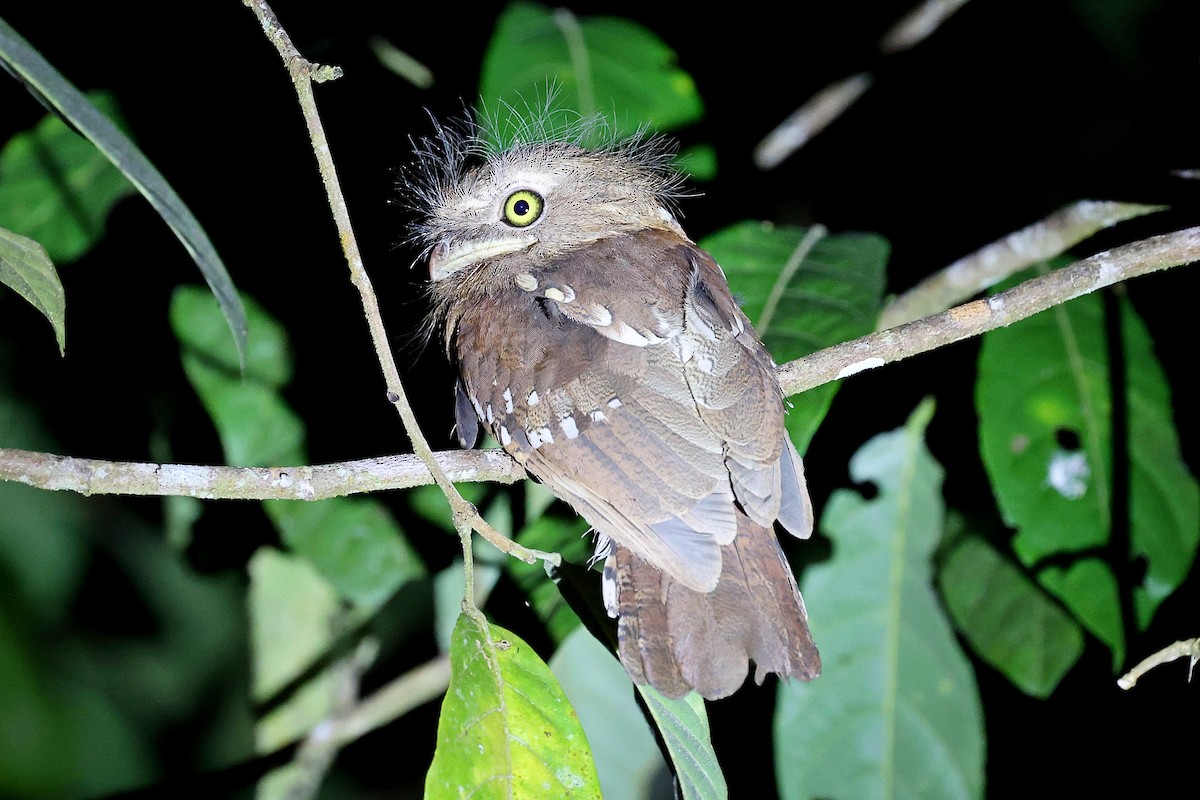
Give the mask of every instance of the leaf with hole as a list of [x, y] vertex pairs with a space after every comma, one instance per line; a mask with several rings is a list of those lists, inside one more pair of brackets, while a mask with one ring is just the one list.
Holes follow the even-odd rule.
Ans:
[[[1070, 554], [1109, 547], [1114, 481], [1112, 443], [1113, 384], [1103, 297], [1089, 294], [1010, 327], [984, 335], [976, 389], [981, 453], [1004, 519], [1017, 530], [1012, 546], [1023, 563], [1038, 568], [1051, 556], [1058, 561], [1038, 573], [1043, 584], [1061, 598], [1085, 626], [1112, 649], [1116, 663], [1123, 659], [1125, 637], [1121, 625], [1120, 594], [1111, 562], [1095, 561], [1089, 566], [1071, 565]], [[1167, 384], [1144, 326], [1129, 303], [1121, 298], [1113, 305], [1121, 320], [1129, 458], [1129, 558], [1145, 558], [1146, 574], [1132, 589], [1138, 625], [1145, 626], [1160, 602], [1187, 576], [1200, 538], [1200, 490], [1181, 459]]]

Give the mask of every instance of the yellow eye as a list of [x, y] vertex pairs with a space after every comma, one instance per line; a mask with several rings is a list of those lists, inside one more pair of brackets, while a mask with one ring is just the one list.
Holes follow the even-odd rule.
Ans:
[[542, 214], [544, 205], [543, 198], [535, 192], [528, 190], [518, 190], [510, 195], [504, 203], [503, 212], [504, 221], [511, 226], [519, 228], [527, 227], [537, 220]]

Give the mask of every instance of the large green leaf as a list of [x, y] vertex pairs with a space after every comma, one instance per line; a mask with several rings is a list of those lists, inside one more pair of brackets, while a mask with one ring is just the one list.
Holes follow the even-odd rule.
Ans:
[[1040, 698], [1048, 696], [1083, 652], [1083, 637], [1080, 628], [1060, 606], [1050, 599], [1036, 585], [979, 537], [966, 537], [946, 557], [938, 576], [940, 589], [947, 608], [956, 625], [977, 653], [1025, 693]]
[[774, 734], [776, 769], [781, 798], [974, 798], [982, 795], [984, 742], [980, 701], [970, 664], [958, 646], [932, 589], [931, 556], [941, 533], [944, 515], [940, 492], [943, 471], [923, 445], [923, 433], [933, 410], [928, 402], [917, 408], [905, 428], [873, 438], [851, 459], [850, 472], [855, 482], [873, 482], [879, 493], [869, 500], [850, 490], [839, 490], [829, 499], [820, 527], [835, 543], [832, 560], [806, 569], [802, 587], [824, 666], [823, 675], [810, 683], [792, 682], [779, 688]]
[[[76, 259], [94, 245], [103, 235], [108, 214], [117, 201], [133, 193], [134, 188], [121, 172], [90, 142], [71, 129], [58, 116], [48, 115], [33, 128], [12, 137], [0, 151], [0, 223], [39, 242], [55, 262], [62, 264]], [[107, 93], [92, 93], [87, 98], [98, 112], [120, 123], [115, 100]]]
[[[775, 360], [781, 364], [873, 331], [880, 310], [889, 248], [887, 241], [875, 234], [841, 234], [821, 237], [806, 254], [801, 246], [809, 232], [802, 228], [743, 221], [704, 238], [699, 244], [719, 262], [734, 292]], [[839, 384], [833, 382], [793, 398], [787, 424], [795, 445], [803, 452], [830, 405]]]
[[502, 628], [463, 614], [456, 626], [450, 647], [451, 681], [442, 704], [434, 759], [426, 778], [425, 797], [434, 800], [445, 798], [600, 798], [600, 787], [584, 730], [549, 668], [525, 642]]
[[[1110, 564], [1095, 560], [1062, 566], [1066, 554], [1107, 546], [1112, 525], [1112, 403], [1103, 299], [1090, 294], [1013, 326], [986, 334], [980, 355], [976, 399], [980, 417], [980, 448], [1005, 521], [1018, 530], [1012, 546], [1025, 565], [1036, 566], [1052, 555], [1059, 561], [1037, 573], [1043, 584], [1060, 596], [1085, 626], [1110, 646], [1117, 662], [1122, 661], [1125, 641], [1116, 580]], [[1145, 626], [1160, 602], [1184, 579], [1192, 563], [1200, 533], [1200, 490], [1181, 459], [1172, 418], [1169, 391], [1145, 327], [1127, 302], [1119, 299], [1128, 417], [1130, 558], [1145, 557], [1145, 579], [1133, 588], [1138, 624]]]
[[648, 796], [652, 781], [667, 768], [647, 721], [636, 701], [629, 676], [610, 650], [580, 624], [561, 643], [548, 663], [572, 704], [584, 728], [594, 758], [604, 798], [635, 798]]
[[61, 353], [65, 353], [65, 294], [54, 265], [42, 245], [33, 240], [0, 227], [0, 283], [12, 289], [42, 313], [51, 324]]
[[[235, 349], [222, 333], [220, 312], [211, 295], [196, 287], [181, 287], [172, 298], [170, 321], [182, 348], [184, 370], [217, 428], [227, 461], [239, 465], [281, 465], [304, 463], [304, 425], [280, 393], [291, 378], [292, 368], [286, 332], [262, 307], [247, 298], [244, 305], [250, 325], [244, 373], [239, 366]], [[316, 502], [272, 501], [263, 505], [288, 547], [306, 558], [347, 599], [364, 608], [376, 607], [404, 582], [424, 574], [424, 567], [388, 510], [371, 498], [335, 498]]]
[[239, 353], [244, 350], [246, 324], [239, 297], [224, 265], [201, 226], [168, 183], [131, 140], [102, 112], [56, 70], [7, 23], [0, 19], [0, 58], [22, 81], [110, 160], [147, 199], [180, 240], [195, 261], [218, 302], [235, 340]]
[[672, 130], [701, 118], [703, 106], [691, 77], [676, 65], [676, 54], [655, 35], [633, 21], [612, 17], [576, 17], [566, 9], [551, 10], [535, 3], [519, 2], [511, 5], [500, 17], [483, 62], [480, 92], [485, 111], [498, 119], [502, 144], [511, 141], [529, 119], [544, 119], [547, 91], [553, 91], [553, 107], [563, 115], [550, 121], [554, 126], [566, 124], [579, 116], [605, 115], [617, 135], [629, 135], [648, 122], [658, 130]]

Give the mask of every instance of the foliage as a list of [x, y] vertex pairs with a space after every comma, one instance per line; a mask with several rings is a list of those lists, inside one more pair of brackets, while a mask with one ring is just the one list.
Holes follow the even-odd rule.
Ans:
[[[364, 728], [344, 754], [314, 760], [309, 748], [401, 671], [442, 650], [451, 664], [434, 731], [430, 708], [399, 721], [408, 737], [422, 724], [427, 748], [404, 751], [407, 792], [432, 797], [638, 797], [672, 773], [682, 797], [712, 800], [738, 792], [731, 737], [765, 743], [765, 729], [723, 730], [718, 722], [740, 698], [707, 705], [694, 695], [673, 701], [631, 684], [609, 649], [563, 598], [568, 591], [597, 592], [596, 572], [577, 569], [578, 587], [556, 586], [542, 569], [475, 547], [474, 599], [488, 618], [463, 610], [463, 567], [440, 492], [431, 486], [387, 496], [235, 504], [168, 498], [160, 505], [53, 493], [0, 481], [0, 743], [0, 794], [35, 797], [96, 796], [140, 786], [170, 786], [170, 769], [202, 773], [230, 766], [264, 798], [358, 794], [338, 765], [394, 732]], [[1088, 295], [983, 339], [974, 373], [949, 376], [961, 395], [973, 388], [973, 406], [957, 418], [924, 401], [902, 427], [889, 432], [871, 415], [838, 416], [838, 383], [792, 398], [788, 427], [798, 448], [820, 451], [834, 424], [855, 449], [846, 478], [820, 501], [819, 534], [793, 549], [825, 667], [816, 682], [779, 685], [770, 718], [772, 774], [758, 777], [781, 797], [982, 797], [985, 793], [987, 686], [999, 682], [1011, 697], [1055, 700], [1072, 670], [1095, 670], [1087, 651], [1101, 651], [1116, 669], [1189, 576], [1200, 537], [1200, 492], [1185, 460], [1167, 381], [1148, 324], [1126, 298]], [[326, 323], [318, 310], [297, 320], [270, 289], [309, 279], [300, 260], [257, 265], [279, 269], [254, 297], [236, 292], [214, 247], [162, 175], [136, 149], [111, 93], [81, 94], [1, 20], [0, 59], [55, 111], [4, 142], [0, 159], [0, 318], [20, 307], [19, 336], [0, 340], [0, 446], [73, 454], [71, 429], [18, 368], [38, 314], [48, 319], [65, 349], [65, 295], [75, 310], [110, 301], [71, 291], [77, 271], [102, 265], [119, 284], [121, 254], [104, 249], [117, 203], [138, 187], [196, 257], [210, 288], [174, 284], [168, 307], [112, 304], [108, 314], [167, 318], [178, 358], [140, 368], [177, 376], [168, 405], [194, 403], [213, 458], [235, 466], [306, 464], [311, 442], [354, 422], [321, 411], [296, 340]], [[688, 144], [681, 164], [699, 179], [720, 179], [700, 87], [661, 31], [618, 16], [588, 17], [518, 1], [499, 14], [480, 67], [479, 102], [510, 138], [531, 125], [600, 115], [611, 132], [673, 131]], [[714, 255], [776, 360], [782, 363], [872, 331], [884, 300], [894, 248], [884, 235], [766, 222], [734, 209], [699, 242]], [[539, 486], [469, 486], [463, 490], [495, 525], [527, 546], [560, 552], [575, 565], [587, 563], [592, 548], [585, 527]], [[939, 464], [932, 452], [936, 425], [949, 426], [986, 482], [987, 505], [955, 508], [951, 485], [960, 464]], [[204, 525], [250, 542], [238, 563], [202, 567]], [[153, 424], [153, 459], [165, 461], [191, 431], [167, 420]], [[181, 768], [161, 751], [187, 725], [190, 755]], [[135, 441], [124, 451], [86, 456], [147, 459]], [[270, 231], [311, 242], [327, 230]], [[871, 401], [895, 414], [900, 392]], [[243, 768], [258, 754], [279, 769]], [[353, 304], [349, 291], [321, 302]], [[808, 472], [838, 473], [810, 460]]]

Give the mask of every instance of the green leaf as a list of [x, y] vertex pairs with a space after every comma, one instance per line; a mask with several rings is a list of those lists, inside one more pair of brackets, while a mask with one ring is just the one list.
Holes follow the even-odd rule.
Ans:
[[[1034, 567], [1044, 559], [1107, 545], [1111, 530], [1112, 454], [1111, 431], [1112, 402], [1102, 297], [1090, 294], [1031, 318], [1018, 325], [984, 335], [975, 397], [980, 416], [980, 450], [1006, 523], [1018, 529], [1012, 546], [1023, 563]], [[1146, 579], [1133, 589], [1138, 622], [1144, 628], [1162, 599], [1177, 587], [1190, 569], [1200, 535], [1200, 490], [1182, 461], [1171, 414], [1169, 391], [1148, 333], [1127, 300], [1118, 300], [1125, 363], [1128, 422], [1131, 557], [1146, 558]], [[1038, 578], [1067, 604], [1085, 626], [1112, 649], [1116, 663], [1123, 659], [1125, 640], [1112, 565], [1098, 562], [1081, 569], [1043, 569]]]
[[854, 454], [849, 467], [853, 481], [874, 483], [879, 493], [869, 500], [850, 490], [835, 491], [822, 516], [821, 529], [834, 543], [833, 559], [805, 570], [802, 591], [808, 602], [813, 633], [822, 653], [823, 675], [810, 683], [794, 682], [779, 687], [774, 734], [778, 784], [782, 798], [974, 798], [982, 796], [984, 743], [980, 699], [969, 662], [959, 648], [932, 589], [931, 558], [944, 522], [940, 490], [943, 472], [922, 443], [923, 434], [933, 409], [928, 400], [915, 411], [905, 428], [875, 437]]
[[42, 245], [33, 240], [0, 227], [0, 283], [9, 287], [25, 299], [47, 318], [54, 330], [61, 354], [65, 354], [65, 294], [54, 265]]
[[[700, 245], [720, 263], [736, 296], [775, 360], [781, 364], [871, 332], [880, 311], [889, 247], [887, 241], [875, 234], [841, 234], [821, 237], [803, 259], [797, 263], [808, 230], [745, 220], [702, 239]], [[839, 384], [831, 383], [791, 398], [794, 405], [786, 420], [795, 445], [803, 452], [829, 407]]]
[[699, 181], [710, 181], [716, 178], [718, 170], [718, 163], [716, 149], [710, 145], [702, 144], [689, 147], [680, 152], [676, 160], [675, 166], [680, 171]]
[[362, 608], [378, 608], [401, 584], [425, 575], [423, 563], [404, 537], [401, 528], [383, 505], [371, 499], [338, 497], [314, 502], [298, 501], [264, 501], [263, 506], [278, 529], [283, 540], [292, 551], [307, 558], [341, 595]]
[[[134, 188], [116, 167], [91, 143], [72, 130], [58, 116], [48, 115], [33, 128], [12, 137], [0, 152], [0, 220], [9, 227], [41, 243], [54, 262], [65, 263], [75, 260], [93, 246], [104, 235], [107, 216], [118, 201], [134, 192]], [[88, 96], [99, 112], [119, 121], [115, 100], [107, 93], [95, 92]], [[0, 43], [4, 32], [0, 27]]]
[[[535, 3], [515, 2], [500, 16], [483, 62], [480, 92], [485, 111], [499, 117], [500, 144], [510, 143], [530, 119], [548, 121], [553, 127], [568, 126], [573, 119], [603, 114], [617, 136], [633, 134], [649, 121], [659, 131], [674, 130], [701, 118], [703, 105], [690, 75], [678, 67], [676, 54], [654, 34], [632, 21], [614, 17], [578, 17], [563, 8], [552, 11]], [[546, 92], [553, 94], [554, 119], [546, 120]]]
[[979, 537], [969, 537], [962, 540], [947, 556], [938, 577], [943, 600], [955, 624], [976, 652], [1026, 694], [1040, 698], [1048, 697], [1083, 652], [1083, 634], [1070, 616], [1051, 600], [1029, 579]]
[[1121, 297], [1120, 307], [1127, 380], [1128, 436], [1130, 460], [1130, 492], [1131, 558], [1145, 558], [1146, 571], [1142, 582], [1134, 587], [1134, 608], [1138, 624], [1145, 630], [1162, 601], [1183, 583], [1191, 570], [1200, 541], [1200, 485], [1184, 463], [1173, 417], [1170, 390], [1165, 374], [1154, 352], [1154, 343], [1140, 318], [1126, 299]]
[[728, 788], [711, 743], [709, 724], [703, 699], [695, 691], [677, 699], [668, 698], [649, 686], [638, 685], [637, 689], [649, 709], [670, 754], [682, 796], [687, 800], [723, 800], [728, 797]]
[[180, 286], [173, 293], [170, 311], [170, 319], [173, 331], [185, 350], [201, 354], [204, 360], [232, 377], [259, 383], [270, 389], [282, 388], [291, 381], [293, 374], [293, 360], [286, 329], [261, 305], [249, 298], [243, 301], [248, 327], [252, 334], [248, 336], [244, 353], [240, 355], [228, 336], [224, 320], [210, 293], [196, 286]]
[[[170, 312], [171, 325], [184, 351], [182, 362], [187, 376], [215, 424], [228, 463], [240, 465], [283, 465], [304, 463], [305, 426], [280, 393], [292, 376], [291, 356], [285, 330], [258, 304], [247, 297], [244, 307], [250, 324], [244, 372], [239, 366], [236, 353], [222, 332], [220, 311], [211, 295], [195, 287], [181, 287], [173, 295]], [[308, 559], [341, 595], [362, 608], [376, 608], [404, 582], [424, 574], [423, 564], [386, 508], [372, 499], [334, 498], [320, 501], [272, 501], [262, 504], [289, 548]]]
[[[334, 642], [332, 626], [341, 609], [341, 603], [333, 588], [305, 560], [265, 547], [255, 552], [248, 565], [250, 581], [248, 603], [251, 640], [251, 657], [254, 699], [260, 702], [274, 695], [325, 653]], [[270, 752], [304, 735], [333, 709], [336, 697], [331, 675], [327, 672], [309, 681], [284, 703], [268, 713], [256, 725], [256, 751]]]
[[147, 199], [180, 240], [196, 262], [220, 306], [240, 353], [245, 350], [246, 324], [239, 297], [224, 265], [201, 226], [164, 178], [125, 134], [6, 23], [0, 18], [0, 59], [32, 90], [85, 137], [118, 168]]
[[471, 798], [600, 798], [599, 783], [582, 726], [547, 666], [525, 642], [502, 628], [463, 614], [456, 626], [450, 650], [451, 680], [442, 705], [434, 760], [426, 777], [425, 798]]
[[[560, 642], [580, 626], [580, 620], [564, 599], [555, 584], [547, 578], [543, 563], [527, 564], [517, 559], [507, 558], [504, 564], [529, 601], [555, 641]], [[592, 537], [586, 536], [590, 526], [580, 517], [565, 519], [551, 514], [542, 516], [525, 526], [518, 536], [516, 541], [528, 548], [560, 553], [565, 560], [581, 564], [587, 562], [593, 552]]]
[[624, 669], [611, 651], [582, 626], [577, 626], [564, 639], [549, 661], [549, 666], [572, 704], [584, 728], [595, 762], [603, 795], [607, 798], [625, 798], [648, 797], [653, 779], [668, 769], [647, 721], [635, 699], [632, 683]]

